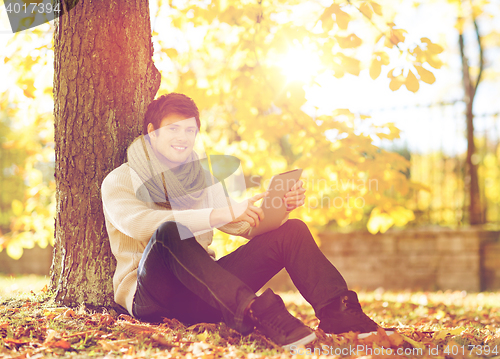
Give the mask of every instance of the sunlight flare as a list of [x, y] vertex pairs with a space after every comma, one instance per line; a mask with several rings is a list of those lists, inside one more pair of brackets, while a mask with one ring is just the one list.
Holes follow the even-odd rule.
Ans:
[[290, 82], [295, 81], [305, 82], [306, 83], [314, 79], [314, 77], [320, 72], [321, 66], [320, 59], [314, 51], [301, 46], [299, 47], [294, 47], [278, 59], [278, 66], [281, 68], [282, 72]]

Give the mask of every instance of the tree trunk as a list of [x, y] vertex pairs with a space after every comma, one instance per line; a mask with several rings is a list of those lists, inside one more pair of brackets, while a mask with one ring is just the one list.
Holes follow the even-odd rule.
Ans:
[[[66, 305], [76, 305], [83, 302], [92, 306], [113, 305], [112, 279], [115, 267], [115, 261], [110, 249], [105, 226], [100, 190], [101, 182], [109, 172], [124, 162], [127, 146], [140, 133], [142, 120], [148, 104], [152, 101], [159, 87], [160, 75], [152, 61], [153, 47], [152, 43], [148, 0], [80, 0], [74, 8], [59, 18], [54, 37], [55, 51], [54, 98], [56, 165], [55, 169], [57, 212], [56, 217], [55, 243], [51, 273], [51, 288], [56, 292], [56, 301]], [[66, 8], [71, 8], [75, 0], [64, 0]]]
[[480, 70], [475, 85], [473, 83], [469, 68], [468, 59], [465, 53], [464, 37], [462, 33], [459, 34], [459, 44], [462, 63], [462, 69], [464, 93], [464, 100], [466, 104], [466, 120], [467, 142], [466, 171], [465, 185], [469, 195], [469, 223], [473, 225], [485, 223], [485, 211], [482, 206], [481, 202], [477, 164], [473, 161], [473, 157], [476, 151], [474, 140], [473, 104], [478, 85], [481, 79], [481, 76], [484, 66], [482, 44], [476, 20], [474, 19], [475, 30], [479, 48], [480, 60], [479, 58]]

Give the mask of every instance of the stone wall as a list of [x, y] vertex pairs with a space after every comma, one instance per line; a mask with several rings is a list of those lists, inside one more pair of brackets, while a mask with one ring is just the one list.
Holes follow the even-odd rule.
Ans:
[[500, 240], [497, 235], [484, 242], [481, 249], [481, 257], [482, 279], [482, 290], [500, 290]]
[[47, 246], [44, 250], [38, 246], [36, 246], [31, 249], [24, 249], [23, 255], [19, 260], [15, 260], [7, 256], [6, 250], [0, 251], [0, 273], [9, 274], [28, 274], [49, 275], [50, 268], [52, 261], [52, 254], [53, 246]]
[[[390, 230], [386, 233], [373, 235], [367, 232], [355, 232], [346, 234], [331, 232], [320, 233], [321, 247], [323, 252], [342, 274], [350, 287], [361, 289], [374, 289], [381, 287], [388, 289], [437, 290], [463, 290], [475, 292], [500, 289], [500, 231], [487, 231], [477, 228], [469, 228], [454, 230], [437, 227], [429, 229]], [[279, 273], [270, 285], [283, 290], [294, 288], [286, 273]]]

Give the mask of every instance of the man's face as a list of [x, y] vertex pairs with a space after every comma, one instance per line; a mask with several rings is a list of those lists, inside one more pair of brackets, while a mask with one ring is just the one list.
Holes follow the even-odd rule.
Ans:
[[189, 157], [192, 152], [198, 130], [195, 117], [187, 118], [182, 115], [173, 113], [163, 118], [160, 124], [160, 128], [155, 130], [151, 122], [148, 126], [148, 132], [153, 149], [159, 159], [171, 168], [175, 167], [185, 162]]

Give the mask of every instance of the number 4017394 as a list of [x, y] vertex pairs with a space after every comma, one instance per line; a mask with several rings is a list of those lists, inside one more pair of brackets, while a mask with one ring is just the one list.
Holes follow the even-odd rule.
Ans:
[[26, 14], [47, 13], [60, 12], [59, 3], [54, 4], [50, 3], [25, 3], [22, 5], [19, 3], [6, 3], [5, 5], [7, 13], [13, 13], [18, 14], [22, 13]]
[[451, 355], [469, 355], [474, 354], [478, 356], [484, 355], [488, 356], [493, 354], [497, 356], [499, 352], [497, 346], [479, 345], [469, 345], [465, 346], [453, 345], [451, 346], [447, 346], [444, 350], [444, 354]]

